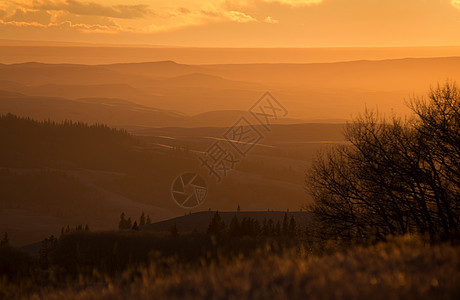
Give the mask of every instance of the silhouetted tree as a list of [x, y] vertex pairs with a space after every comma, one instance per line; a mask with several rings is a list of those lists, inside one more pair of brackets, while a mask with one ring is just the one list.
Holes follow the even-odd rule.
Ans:
[[222, 235], [225, 231], [226, 227], [224, 222], [221, 218], [218, 212], [217, 210], [211, 221], [208, 227], [208, 231], [207, 229], [208, 234], [218, 237]]
[[137, 221], [134, 221], [134, 223], [131, 229], [135, 231], [138, 231], [139, 230], [139, 226], [137, 225]]
[[238, 236], [241, 234], [241, 230], [239, 221], [236, 215], [232, 217], [232, 219], [229, 226], [229, 234], [232, 236]]
[[146, 222], [145, 219], [145, 215], [143, 211], [140, 217], [139, 227], [140, 226], [144, 226]]
[[149, 215], [147, 215], [146, 225], [147, 225], [151, 224], [151, 220]]
[[125, 229], [126, 229], [126, 223], [125, 214], [123, 211], [120, 216], [120, 219], [118, 227], [120, 230]]
[[289, 223], [287, 213], [285, 213], [283, 218], [282, 227], [282, 235], [287, 236], [288, 236], [289, 232]]
[[268, 236], [269, 234], [268, 223], [266, 218], [265, 217], [262, 223], [262, 235], [264, 236]]
[[[120, 215], [119, 228], [121, 230], [128, 230], [133, 228], [133, 226], [130, 216], [127, 220], [124, 212]], [[137, 223], [136, 221], [136, 225], [137, 227]]]
[[275, 225], [274, 221], [270, 218], [269, 220], [268, 218], [267, 225], [267, 235], [270, 236], [274, 236], [275, 234]]
[[252, 232], [253, 236], [257, 236], [261, 234], [262, 232], [260, 222], [256, 219], [255, 218], [252, 224]]
[[48, 269], [49, 267], [52, 263], [52, 259], [57, 247], [58, 240], [52, 235], [48, 238], [46, 238], [42, 241], [41, 246], [39, 253], [39, 263], [42, 269]]
[[460, 91], [456, 84], [447, 83], [432, 90], [428, 100], [414, 99], [411, 106], [417, 117], [407, 122], [395, 117], [388, 120], [370, 111], [346, 126], [345, 133], [348, 144], [335, 147], [319, 155], [314, 163], [311, 171], [306, 180], [314, 199], [313, 210], [318, 218], [323, 229], [322, 233], [340, 237], [381, 238], [389, 234], [417, 233], [430, 236], [431, 241], [454, 239], [459, 239], [460, 178]]
[[9, 245], [9, 240], [7, 232], [5, 232], [3, 237], [1, 241], [0, 242], [0, 247], [5, 247]]
[[297, 227], [296, 222], [293, 216], [291, 216], [289, 223], [288, 230], [288, 234], [290, 237], [294, 237], [296, 235], [297, 231]]
[[279, 221], [277, 221], [277, 222], [274, 229], [274, 235], [277, 236], [278, 236], [282, 234], [281, 225]]

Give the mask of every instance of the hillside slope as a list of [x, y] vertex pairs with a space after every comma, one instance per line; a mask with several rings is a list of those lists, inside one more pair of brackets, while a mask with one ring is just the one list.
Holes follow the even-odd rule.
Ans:
[[[216, 211], [202, 211], [158, 222], [141, 227], [141, 230], [157, 232], [165, 232], [169, 230], [175, 224], [179, 232], [190, 232], [194, 231], [201, 232], [206, 232], [210, 222], [216, 213]], [[223, 211], [218, 213], [227, 226], [229, 225], [233, 217], [236, 216], [240, 222], [244, 218], [250, 218], [256, 220], [261, 224], [263, 223], [264, 219], [268, 220], [271, 219], [275, 224], [278, 222], [282, 223], [283, 219], [286, 214], [289, 219], [293, 216], [297, 224], [303, 229], [311, 217], [311, 214], [306, 212], [293, 212], [271, 211], [242, 211], [238, 212], [234, 211]]]

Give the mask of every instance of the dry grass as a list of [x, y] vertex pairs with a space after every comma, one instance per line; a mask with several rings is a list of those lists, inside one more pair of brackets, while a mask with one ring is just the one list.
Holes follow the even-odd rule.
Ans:
[[417, 239], [409, 237], [402, 237], [367, 248], [358, 248], [323, 256], [308, 255], [307, 251], [292, 250], [280, 255], [261, 253], [253, 258], [242, 258], [215, 265], [202, 266], [191, 269], [172, 263], [172, 274], [166, 275], [159, 274], [155, 266], [126, 271], [121, 277], [111, 280], [106, 279], [98, 285], [88, 286], [87, 282], [82, 281], [80, 287], [70, 287], [58, 290], [42, 291], [33, 295], [32, 299], [226, 299], [405, 299], [460, 299], [460, 247], [445, 244], [433, 246], [425, 245]]

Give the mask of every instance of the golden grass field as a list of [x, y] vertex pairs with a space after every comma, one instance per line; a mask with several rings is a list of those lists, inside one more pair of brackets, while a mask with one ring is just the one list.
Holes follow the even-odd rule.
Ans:
[[324, 255], [312, 254], [312, 249], [292, 249], [281, 254], [275, 254], [269, 249], [262, 250], [251, 257], [242, 257], [215, 264], [203, 264], [197, 267], [185, 267], [171, 259], [146, 266], [128, 270], [115, 278], [110, 279], [94, 273], [91, 279], [82, 278], [66, 286], [44, 287], [28, 295], [15, 294], [26, 290], [27, 283], [23, 282], [24, 287], [5, 286], [5, 280], [1, 289], [14, 298], [21, 299], [189, 299], [457, 299], [460, 295], [460, 247], [446, 244], [431, 246], [423, 243], [416, 237], [405, 236], [391, 239], [387, 242], [368, 247], [353, 247], [346, 250], [326, 250]]

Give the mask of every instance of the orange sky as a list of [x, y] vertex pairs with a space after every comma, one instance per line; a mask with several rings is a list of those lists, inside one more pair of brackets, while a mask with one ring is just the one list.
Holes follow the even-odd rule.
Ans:
[[206, 0], [134, 0], [128, 1], [110, 0], [0, 0], [0, 39], [60, 41], [191, 46], [268, 47], [391, 46], [460, 45], [460, 0], [226, 0]]

